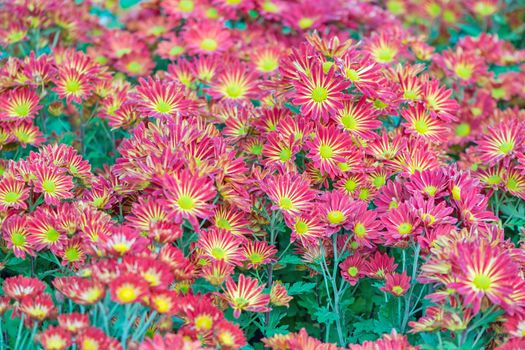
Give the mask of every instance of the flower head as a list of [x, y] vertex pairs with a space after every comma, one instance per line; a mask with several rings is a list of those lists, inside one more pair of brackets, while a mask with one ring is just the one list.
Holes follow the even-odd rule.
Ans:
[[240, 274], [237, 284], [232, 278], [227, 280], [223, 296], [224, 298], [234, 310], [234, 317], [238, 318], [242, 311], [261, 312], [269, 311], [270, 310], [267, 306], [270, 300], [270, 296], [262, 293], [264, 286], [259, 286], [257, 279], [253, 279], [242, 274]]

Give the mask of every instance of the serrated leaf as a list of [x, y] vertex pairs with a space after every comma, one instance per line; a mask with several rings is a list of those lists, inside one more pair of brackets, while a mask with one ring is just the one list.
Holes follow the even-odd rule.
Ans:
[[331, 311], [326, 307], [323, 307], [319, 309], [314, 313], [314, 316], [318, 322], [323, 323], [329, 324], [335, 321], [338, 317], [338, 316], [335, 312]]
[[288, 294], [291, 295], [295, 295], [310, 291], [314, 288], [315, 288], [316, 284], [314, 283], [297, 282], [293, 284], [292, 284], [288, 290]]
[[279, 262], [280, 265], [292, 264], [297, 265], [303, 264], [303, 262], [301, 258], [297, 255], [291, 254], [287, 254], [280, 259]]

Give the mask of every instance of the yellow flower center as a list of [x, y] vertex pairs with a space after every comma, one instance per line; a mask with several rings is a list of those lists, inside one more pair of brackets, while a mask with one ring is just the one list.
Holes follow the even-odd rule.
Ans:
[[404, 291], [404, 289], [400, 286], [397, 285], [397, 286], [392, 287], [392, 292], [396, 295], [401, 295]]
[[235, 343], [235, 339], [233, 335], [229, 332], [228, 331], [224, 331], [219, 334], [219, 337], [221, 344], [226, 345], [224, 346], [230, 347], [234, 345]]
[[314, 22], [314, 21], [312, 18], [304, 17], [298, 21], [298, 25], [300, 29], [306, 29], [312, 26]]
[[211, 250], [211, 254], [215, 259], [219, 260], [223, 260], [225, 258], [226, 254], [225, 250], [223, 248], [219, 247], [215, 247]]
[[301, 221], [297, 221], [295, 225], [295, 231], [300, 235], [307, 233], [309, 229], [308, 225], [305, 222]]
[[44, 180], [42, 183], [42, 187], [45, 192], [48, 193], [54, 193], [56, 190], [56, 185], [53, 181], [49, 180]]
[[346, 218], [343, 212], [342, 211], [334, 210], [332, 211], [331, 211], [327, 214], [327, 218], [330, 223], [335, 225], [339, 224], [345, 220]]
[[358, 72], [356, 70], [348, 68], [346, 68], [344, 72], [347, 79], [354, 82], [358, 82], [360, 81], [360, 77]]
[[502, 142], [499, 146], [498, 148], [502, 153], [507, 154], [511, 152], [514, 148], [514, 142], [506, 141], [508, 142]]
[[243, 90], [242, 86], [234, 84], [230, 85], [228, 85], [225, 89], [225, 94], [230, 98], [235, 99], [239, 98], [243, 96]]
[[171, 305], [170, 301], [166, 298], [162, 297], [154, 297], [153, 301], [155, 305], [156, 309], [159, 313], [166, 313], [171, 310]]
[[130, 247], [126, 244], [124, 243], [117, 243], [113, 245], [112, 246], [113, 250], [114, 250], [119, 253], [122, 254], [128, 251]]
[[86, 338], [82, 343], [82, 349], [87, 350], [100, 350], [100, 344], [96, 340], [91, 338]]
[[193, 11], [195, 6], [193, 1], [191, 0], [181, 0], [178, 5], [179, 9], [180, 10], [184, 12], [191, 12]]
[[265, 1], [262, 5], [263, 12], [264, 11], [270, 13], [277, 13], [279, 9], [279, 8], [277, 5], [270, 1]]
[[399, 234], [406, 235], [404, 234], [409, 234], [412, 230], [413, 226], [409, 223], [401, 223], [398, 227], [397, 229]]
[[452, 197], [453, 199], [457, 201], [461, 199], [461, 190], [459, 186], [454, 185], [451, 191]]
[[313, 101], [317, 103], [321, 103], [328, 99], [328, 90], [324, 87], [320, 86], [315, 88], [314, 88], [311, 93], [311, 97]]
[[213, 324], [213, 319], [208, 315], [200, 315], [195, 318], [195, 325], [198, 330], [209, 330], [212, 328]]
[[469, 124], [467, 123], [462, 123], [458, 125], [455, 130], [456, 135], [460, 137], [465, 137], [469, 135], [471, 131], [471, 128]]
[[486, 291], [490, 289], [491, 285], [491, 278], [485, 275], [481, 274], [475, 276], [472, 282], [476, 288], [482, 291]]
[[472, 65], [462, 63], [464, 64], [458, 64], [455, 68], [455, 70], [454, 70], [457, 76], [462, 79], [467, 80], [471, 78], [473, 73], [473, 69]]
[[216, 50], [218, 46], [218, 44], [216, 40], [212, 38], [204, 38], [200, 43], [200, 48], [205, 51], [212, 52]]
[[194, 199], [189, 196], [185, 195], [181, 195], [177, 201], [178, 206], [183, 210], [188, 211], [190, 211], [194, 209], [195, 208], [195, 204]]
[[430, 196], [434, 196], [436, 194], [437, 190], [438, 189], [434, 186], [431, 185], [424, 187], [423, 191]]
[[279, 207], [284, 210], [290, 210], [293, 208], [293, 204], [292, 200], [286, 197], [284, 197], [279, 200]]
[[118, 288], [116, 293], [117, 295], [118, 300], [124, 303], [127, 303], [132, 302], [137, 299], [138, 295], [134, 287], [127, 285], [125, 285]]
[[414, 127], [417, 132], [422, 135], [424, 135], [428, 133], [429, 129], [429, 127], [425, 120], [416, 120], [414, 123]]
[[410, 100], [415, 100], [419, 97], [417, 92], [413, 90], [406, 90], [403, 95], [404, 98]]
[[319, 148], [319, 153], [321, 158], [326, 159], [328, 159], [332, 157], [333, 155], [333, 150], [330, 146], [325, 144], [321, 144]]
[[348, 113], [346, 113], [342, 115], [340, 121], [343, 126], [346, 130], [356, 130], [358, 125], [357, 119], [352, 115]]
[[364, 237], [366, 234], [366, 227], [361, 223], [357, 223], [354, 227], [354, 229], [353, 229], [356, 236], [360, 238]]

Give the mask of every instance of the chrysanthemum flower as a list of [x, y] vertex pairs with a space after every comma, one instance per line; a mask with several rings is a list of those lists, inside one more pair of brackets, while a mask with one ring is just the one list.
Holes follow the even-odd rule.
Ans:
[[451, 98], [452, 90], [440, 85], [440, 81], [433, 80], [426, 83], [423, 88], [422, 98], [431, 114], [436, 116], [446, 122], [455, 121], [458, 107], [457, 101]]
[[399, 207], [392, 210], [384, 215], [383, 222], [387, 231], [385, 234], [385, 244], [390, 245], [402, 245], [420, 232], [420, 221], [413, 209], [403, 202]]
[[73, 68], [64, 67], [58, 71], [58, 76], [53, 80], [56, 86], [54, 89], [60, 98], [65, 98], [67, 103], [75, 102], [80, 103], [92, 93], [93, 87], [88, 76], [79, 72]]
[[286, 174], [269, 177], [262, 186], [263, 191], [265, 192], [273, 203], [272, 210], [280, 210], [287, 216], [293, 216], [298, 215], [307, 210], [311, 207], [313, 199], [316, 197], [316, 192], [310, 188], [310, 183], [303, 176], [286, 173]]
[[494, 304], [510, 309], [512, 308], [510, 296], [516, 284], [519, 275], [518, 270], [515, 264], [510, 258], [508, 253], [483, 241], [479, 243], [460, 243], [457, 248], [457, 251], [453, 257], [453, 265], [457, 274], [456, 282], [451, 283], [448, 287], [456, 289], [459, 294], [463, 296], [465, 305], [472, 305], [473, 310], [476, 314], [480, 309], [482, 301], [485, 297]]
[[45, 166], [42, 164], [36, 164], [32, 167], [32, 171], [35, 177], [34, 184], [34, 191], [37, 193], [43, 193], [45, 203], [51, 205], [58, 205], [62, 199], [70, 198], [74, 195], [70, 192], [74, 187], [71, 176], [66, 175], [64, 170], [60, 168]]
[[13, 253], [16, 257], [25, 258], [26, 254], [35, 255], [34, 248], [31, 243], [27, 226], [27, 216], [20, 216], [14, 215], [10, 217], [3, 223], [1, 228], [2, 236], [6, 243], [8, 248], [13, 251]]
[[406, 188], [410, 193], [414, 194], [418, 193], [426, 197], [431, 197], [440, 198], [446, 195], [446, 191], [448, 184], [448, 180], [442, 169], [432, 169], [434, 170], [417, 171], [410, 177], [410, 181], [406, 183]]
[[355, 148], [348, 134], [347, 134], [333, 126], [327, 128], [319, 127], [312, 141], [308, 142], [306, 145], [309, 150], [308, 156], [314, 163], [317, 168], [323, 173], [329, 174], [333, 178], [342, 172], [341, 166], [344, 169], [348, 159], [352, 157], [355, 150]]
[[438, 159], [437, 152], [429, 147], [427, 143], [422, 140], [412, 140], [410, 143], [406, 144], [406, 147], [400, 151], [396, 158], [392, 162], [395, 169], [406, 175], [412, 175], [419, 171], [420, 172], [438, 168], [441, 164]]
[[196, 54], [216, 54], [227, 50], [231, 45], [230, 33], [223, 25], [220, 21], [196, 21], [186, 25], [182, 36], [188, 49], [189, 53]]
[[11, 133], [14, 137], [14, 139], [24, 147], [29, 144], [35, 146], [37, 146], [45, 140], [42, 133], [37, 126], [30, 122], [20, 122], [15, 125], [10, 129]]
[[171, 175], [167, 175], [162, 178], [163, 193], [166, 197], [166, 201], [169, 211], [168, 215], [172, 217], [179, 223], [182, 219], [187, 219], [194, 225], [198, 224], [197, 218], [206, 218], [212, 215], [213, 205], [208, 203], [215, 197], [216, 192], [212, 182], [208, 176], [200, 177], [192, 174], [187, 171], [180, 171], [179, 173]]
[[320, 217], [322, 221], [328, 225], [326, 232], [327, 236], [339, 231], [343, 227], [347, 227], [351, 218], [351, 216], [355, 209], [355, 204], [353, 200], [343, 192], [336, 190], [329, 192], [324, 192], [322, 196], [320, 197], [318, 205], [320, 210]]
[[26, 186], [26, 183], [11, 177], [4, 176], [0, 181], [0, 207], [2, 210], [6, 210], [10, 208], [17, 209], [26, 209], [28, 205], [24, 202], [29, 198], [29, 190]]
[[350, 49], [340, 58], [335, 60], [344, 78], [352, 82], [353, 85], [361, 92], [366, 95], [373, 95], [375, 90], [382, 79], [382, 75], [380, 70], [380, 66], [372, 60], [368, 54], [359, 51], [355, 49]]
[[395, 258], [391, 257], [386, 253], [381, 253], [380, 251], [376, 251], [376, 253], [367, 261], [366, 266], [366, 272], [369, 277], [377, 279], [385, 279], [386, 275], [391, 274], [394, 272], [398, 265], [395, 262]]
[[47, 54], [41, 54], [38, 58], [33, 50], [29, 55], [25, 57], [23, 71], [24, 69], [24, 74], [28, 79], [34, 86], [40, 86], [49, 82], [51, 78], [55, 73], [55, 69], [53, 65], [52, 59]]
[[485, 64], [485, 60], [473, 51], [465, 51], [460, 47], [455, 50], [456, 51], [448, 50], [443, 52], [439, 55], [437, 55], [432, 59], [437, 65], [458, 80], [462, 84], [471, 84], [473, 83], [487, 74], [487, 67]]
[[136, 93], [134, 97], [137, 103], [137, 107], [138, 111], [146, 115], [159, 118], [171, 118], [179, 114], [186, 114], [190, 105], [187, 100], [182, 86], [172, 81], [165, 81], [155, 80], [151, 78], [146, 79], [140, 78], [139, 84], [136, 88]]
[[247, 268], [250, 269], [250, 268], [257, 269], [261, 265], [272, 263], [276, 261], [274, 256], [277, 252], [274, 245], [270, 245], [264, 241], [259, 241], [250, 241], [244, 245], [243, 249], [243, 253], [244, 259], [247, 263]]
[[61, 232], [54, 213], [49, 210], [43, 209], [40, 207], [28, 218], [27, 228], [29, 235], [29, 240], [36, 250], [39, 251], [45, 249], [49, 249], [56, 255], [62, 247], [66, 238], [64, 234]]
[[75, 334], [84, 329], [90, 326], [89, 315], [76, 312], [66, 313], [58, 315], [57, 319], [60, 327], [74, 334]]
[[33, 119], [42, 106], [39, 105], [39, 97], [34, 90], [27, 88], [17, 88], [19, 89], [10, 90], [2, 94], [0, 98], [0, 116], [6, 120], [21, 121], [19, 120]]
[[325, 75], [321, 64], [317, 64], [312, 68], [311, 75], [306, 75], [300, 72], [299, 75], [299, 80], [295, 81], [294, 84], [296, 90], [293, 94], [293, 104], [301, 106], [301, 112], [305, 115], [317, 120], [321, 118], [326, 121], [329, 115], [334, 113], [338, 109], [343, 107], [342, 101], [345, 97], [343, 90], [347, 88], [349, 83], [344, 81], [341, 77], [335, 75], [335, 71], [332, 67]]
[[221, 349], [232, 350], [241, 348], [246, 345], [246, 338], [242, 329], [237, 325], [230, 322], [225, 319], [223, 319], [217, 323], [214, 332], [214, 337], [219, 345], [220, 343]]
[[525, 175], [516, 168], [514, 167], [509, 169], [504, 175], [503, 182], [503, 188], [510, 193], [515, 196], [525, 199]]
[[14, 300], [19, 301], [25, 298], [33, 298], [42, 293], [43, 293], [46, 288], [46, 286], [43, 282], [36, 278], [31, 278], [20, 275], [6, 278], [3, 283], [2, 289], [5, 295]]
[[20, 304], [19, 309], [29, 320], [41, 322], [41, 321], [52, 316], [54, 312], [56, 312], [52, 297], [47, 294], [40, 294], [34, 297], [26, 297], [22, 299]]
[[300, 148], [294, 137], [291, 134], [287, 139], [283, 138], [280, 134], [272, 133], [268, 137], [264, 146], [262, 154], [265, 158], [262, 164], [267, 167], [285, 170], [291, 172], [295, 172], [296, 168], [295, 161], [295, 156], [298, 152]]
[[453, 208], [447, 205], [446, 201], [435, 203], [435, 199], [432, 197], [426, 200], [420, 195], [415, 195], [417, 196], [412, 197], [409, 203], [413, 208], [416, 212], [423, 225], [427, 227], [434, 227], [438, 225], [453, 224], [457, 223], [457, 219], [452, 216]]
[[289, 307], [289, 303], [293, 298], [294, 297], [288, 295], [288, 292], [285, 286], [279, 281], [274, 281], [270, 292], [270, 304], [277, 306], [284, 306]]
[[342, 108], [336, 110], [333, 118], [337, 123], [338, 127], [346, 131], [351, 135], [367, 139], [371, 139], [375, 134], [373, 131], [381, 126], [381, 122], [378, 118], [378, 113], [367, 100], [363, 98], [357, 103], [350, 101], [345, 101]]
[[75, 267], [80, 267], [85, 260], [86, 256], [86, 250], [85, 246], [83, 242], [84, 240], [80, 237], [75, 237], [68, 240], [64, 245], [59, 254], [62, 260], [62, 265], [71, 265]]
[[99, 349], [103, 349], [107, 348], [109, 350], [109, 337], [101, 329], [94, 327], [89, 327], [85, 329], [80, 333], [76, 337], [75, 342], [79, 350]]
[[179, 298], [177, 293], [168, 289], [167, 291], [153, 291], [149, 297], [148, 303], [154, 310], [160, 314], [170, 314], [174, 313], [177, 309], [177, 305], [179, 301]]
[[373, 33], [365, 46], [367, 51], [368, 51], [376, 62], [380, 64], [388, 64], [396, 60], [400, 54], [401, 48], [402, 33], [397, 29], [395, 28], [391, 30], [384, 30]]
[[235, 236], [225, 230], [220, 229], [216, 230], [212, 230], [201, 232], [197, 245], [203, 252], [205, 256], [213, 260], [224, 260], [224, 261], [234, 265], [240, 265], [243, 260], [242, 250], [241, 248], [242, 238], [238, 236]]
[[136, 254], [141, 253], [150, 241], [141, 235], [140, 232], [129, 227], [121, 226], [120, 227], [113, 229], [110, 235], [101, 236], [101, 240], [97, 242], [97, 246], [101, 248], [109, 256], [120, 257], [126, 255]]
[[372, 243], [378, 236], [379, 231], [382, 226], [380, 221], [376, 220], [376, 212], [367, 209], [368, 203], [360, 201], [354, 205], [351, 222], [349, 225], [352, 229], [355, 241], [361, 246], [373, 247]]
[[229, 263], [224, 260], [214, 260], [207, 264], [202, 268], [201, 276], [205, 279], [211, 284], [215, 286], [220, 286], [225, 282], [227, 278], [231, 276], [234, 270], [235, 266]]
[[237, 284], [232, 278], [227, 279], [223, 296], [224, 298], [234, 310], [234, 317], [237, 318], [240, 316], [242, 311], [261, 312], [265, 312], [271, 310], [267, 306], [270, 300], [270, 296], [262, 293], [264, 286], [258, 286], [258, 279], [253, 279], [242, 274], [240, 274]]
[[411, 278], [407, 276], [405, 272], [401, 274], [395, 273], [386, 275], [385, 281], [385, 285], [381, 289], [382, 291], [387, 292], [397, 297], [403, 296], [407, 292], [410, 287], [410, 282]]
[[349, 285], [355, 286], [359, 280], [366, 275], [366, 262], [360, 255], [356, 254], [348, 257], [341, 263], [339, 265], [340, 270], [341, 274], [345, 281], [351, 284]]
[[259, 94], [259, 90], [257, 86], [257, 77], [255, 72], [250, 70], [247, 66], [237, 63], [232, 63], [222, 72], [215, 79], [208, 90], [208, 92], [213, 98], [228, 101], [245, 101], [251, 98], [256, 98]]
[[299, 240], [303, 246], [306, 246], [317, 243], [319, 238], [323, 237], [326, 230], [326, 226], [319, 218], [319, 213], [316, 207], [309, 212], [304, 212], [303, 214], [289, 218], [285, 218], [287, 225], [292, 231], [290, 239], [292, 242]]
[[267, 48], [257, 49], [251, 54], [251, 59], [253, 63], [259, 71], [263, 74], [269, 74], [275, 72], [279, 67], [279, 63], [283, 50], [278, 47], [265, 47]]
[[239, 236], [243, 236], [248, 234], [252, 231], [249, 228], [249, 222], [246, 216], [246, 213], [231, 206], [227, 206], [223, 205], [218, 207], [214, 212], [213, 216], [210, 218], [210, 222], [216, 227], [227, 231], [234, 235]]
[[481, 160], [490, 164], [494, 164], [500, 160], [512, 158], [516, 152], [520, 152], [523, 148], [524, 136], [522, 132], [524, 124], [514, 120], [510, 120], [499, 124], [489, 129], [487, 134], [479, 141], [477, 151], [479, 152]]
[[407, 122], [403, 124], [406, 133], [425, 140], [436, 143], [441, 143], [447, 140], [448, 133], [448, 129], [443, 121], [437, 118], [431, 116], [431, 115], [422, 104], [417, 104], [401, 111], [401, 115]]
[[68, 331], [61, 327], [52, 326], [48, 326], [44, 331], [38, 334], [35, 338], [37, 340], [44, 350], [65, 350], [72, 345], [72, 335]]
[[127, 274], [118, 277], [109, 284], [109, 288], [111, 293], [111, 299], [116, 302], [122, 304], [126, 304], [138, 302], [149, 295], [149, 285], [145, 280], [138, 278], [133, 274]]
[[[55, 288], [75, 303], [81, 305], [91, 305], [96, 303], [104, 297], [106, 292], [105, 286], [98, 281], [91, 278], [90, 279], [73, 276], [69, 276], [67, 277], [56, 277], [52, 283]], [[135, 276], [130, 277], [136, 280]]]

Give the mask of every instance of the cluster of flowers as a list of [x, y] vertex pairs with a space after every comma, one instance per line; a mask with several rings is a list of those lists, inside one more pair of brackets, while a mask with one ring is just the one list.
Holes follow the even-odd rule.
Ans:
[[[450, 49], [435, 53], [434, 48], [395, 17], [416, 6], [412, 1], [387, 1], [387, 10], [368, 2], [333, 0], [319, 5], [308, 1], [246, 0], [169, 0], [149, 2], [119, 17], [121, 29], [102, 28], [87, 11], [102, 5], [95, 1], [80, 5], [51, 1], [13, 1], [4, 10], [3, 43], [11, 53], [0, 69], [0, 147], [13, 160], [3, 161], [0, 182], [0, 228], [5, 268], [0, 314], [19, 320], [18, 338], [10, 343], [14, 349], [30, 348], [34, 339], [46, 350], [79, 349], [236, 349], [260, 340], [270, 349], [413, 349], [404, 333], [444, 333], [461, 346], [480, 346], [487, 327], [500, 334], [489, 343], [502, 349], [525, 347], [524, 250], [514, 242], [520, 228], [509, 224], [513, 218], [503, 211], [505, 199], [519, 206], [525, 198], [525, 114], [518, 108], [525, 94], [524, 52], [491, 34], [462, 38]], [[274, 312], [293, 303], [289, 277], [279, 273], [296, 255], [305, 280], [320, 284], [318, 306], [335, 318], [322, 328], [326, 344], [297, 328], [285, 335], [275, 332]], [[397, 303], [398, 313], [391, 322], [397, 330], [362, 344], [350, 344], [353, 332], [345, 301], [363, 284], [371, 284], [377, 294]], [[93, 121], [103, 127], [119, 156], [96, 173], [91, 170], [88, 135]], [[452, 3], [422, 7], [429, 17], [452, 23], [464, 10], [484, 19], [499, 10], [491, 0], [472, 1], [463, 10]], [[73, 146], [59, 143], [64, 137], [49, 130], [51, 117], [63, 121], [79, 137]], [[31, 261], [24, 278], [8, 264]], [[17, 24], [6, 15], [11, 10], [25, 20]], [[46, 263], [50, 271], [38, 275], [39, 262]], [[477, 317], [480, 312], [490, 318], [486, 327]], [[78, 43], [89, 43], [85, 53], [75, 49]], [[129, 136], [115, 141], [115, 129]], [[500, 74], [495, 67], [510, 68]], [[422, 24], [407, 17], [406, 23]]]

